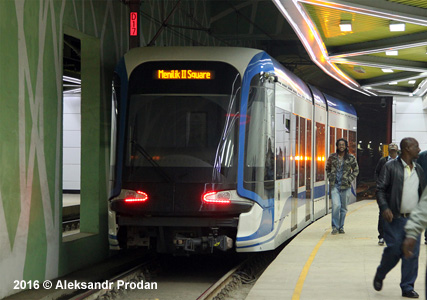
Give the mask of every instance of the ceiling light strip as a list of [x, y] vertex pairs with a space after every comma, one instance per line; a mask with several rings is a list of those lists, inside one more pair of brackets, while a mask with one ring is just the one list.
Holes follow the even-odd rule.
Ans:
[[391, 46], [396, 50], [402, 50], [417, 47], [423, 46], [427, 46], [427, 41], [423, 42], [419, 42], [411, 44], [400, 45], [396, 46], [394, 45], [389, 45], [388, 47], [378, 48], [373, 48], [368, 50], [351, 52], [343, 53], [341, 53], [337, 55], [330, 55], [329, 57], [332, 59], [340, 58], [345, 57], [357, 56], [373, 54], [380, 53], [387, 51], [388, 48], [389, 50]]
[[81, 88], [74, 88], [76, 89], [64, 90], [63, 93], [66, 94], [76, 94], [81, 93]]
[[[427, 67], [416, 66], [407, 64], [408, 65], [402, 64], [398, 64], [394, 63], [394, 64], [388, 62], [382, 62], [378, 60], [376, 61], [364, 59], [358, 58], [360, 59], [350, 58], [334, 58], [330, 60], [335, 63], [345, 64], [352, 65], [357, 65], [378, 68], [385, 68], [396, 69], [402, 71], [416, 72], [420, 73], [421, 72], [427, 72]], [[393, 60], [393, 62], [401, 62], [401, 60]]]
[[421, 78], [425, 78], [427, 75], [421, 76], [422, 75], [414, 76], [402, 76], [403, 73], [406, 73], [404, 72], [401, 72], [397, 73], [392, 74], [394, 75], [389, 74], [385, 75], [385, 74], [379, 77], [374, 78], [366, 79], [361, 82], [361, 87], [364, 88], [378, 86], [385, 85], [389, 83], [390, 81], [394, 81], [403, 82]]
[[63, 81], [72, 82], [72, 83], [81, 84], [81, 79], [76, 78], [68, 76], [63, 75]]
[[395, 91], [397, 90], [380, 89], [376, 88], [376, 90], [377, 92], [386, 94], [391, 95], [400, 95], [409, 96], [413, 96], [413, 93], [407, 92]]
[[[395, 11], [389, 11], [379, 7], [375, 7], [375, 10], [373, 10], [369, 7], [343, 1], [335, 1], [313, 0], [292, 0], [295, 1], [320, 6], [328, 8], [336, 9], [353, 13], [363, 14], [369, 16], [387, 19], [391, 19], [395, 21], [414, 24], [416, 25], [427, 26], [427, 18], [420, 17], [416, 18], [412, 15], [408, 15]], [[375, 4], [376, 1], [372, 0], [372, 4]]]

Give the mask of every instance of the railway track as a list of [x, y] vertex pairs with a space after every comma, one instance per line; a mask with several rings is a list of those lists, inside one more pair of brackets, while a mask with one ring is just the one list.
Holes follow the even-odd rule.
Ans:
[[62, 222], [62, 229], [63, 233], [69, 232], [71, 231], [78, 230], [80, 227], [80, 220], [79, 218], [77, 219], [73, 219], [65, 221]]
[[126, 295], [126, 287], [130, 286], [134, 283], [136, 284], [146, 279], [145, 275], [143, 275], [147, 273], [147, 267], [154, 262], [152, 261], [147, 261], [136, 266], [108, 280], [107, 288], [103, 289], [91, 289], [68, 299], [73, 300], [97, 300], [118, 299], [121, 297]]
[[250, 290], [250, 289], [262, 273], [274, 259], [280, 251], [273, 251], [265, 253], [256, 253], [251, 255], [250, 257], [228, 272], [219, 280], [198, 297], [197, 300], [216, 300], [239, 299], [245, 299]]
[[259, 276], [277, 255], [276, 251], [246, 255], [231, 255], [214, 257], [210, 256], [186, 257], [174, 257], [170, 256], [160, 257], [140, 264], [108, 280], [109, 284], [107, 288], [89, 290], [68, 299], [77, 300], [107, 300], [111, 299], [146, 300], [160, 299], [165, 300], [171, 299], [176, 300], [184, 299], [211, 300], [244, 299], [248, 292]]

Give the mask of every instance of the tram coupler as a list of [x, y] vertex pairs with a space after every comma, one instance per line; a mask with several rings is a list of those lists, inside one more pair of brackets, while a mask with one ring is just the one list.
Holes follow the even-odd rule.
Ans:
[[222, 251], [227, 251], [233, 247], [233, 240], [225, 235], [220, 236], [211, 236], [196, 238], [189, 238], [185, 240], [184, 251], [196, 252], [198, 248], [200, 248], [205, 251], [209, 249], [212, 254], [214, 247]]

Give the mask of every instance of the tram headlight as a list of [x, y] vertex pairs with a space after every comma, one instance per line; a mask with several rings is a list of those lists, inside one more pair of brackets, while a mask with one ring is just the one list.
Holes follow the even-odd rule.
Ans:
[[136, 191], [136, 192], [126, 195], [126, 197], [124, 200], [125, 203], [142, 203], [147, 201], [148, 199], [148, 194], [142, 191]]
[[202, 199], [204, 203], [209, 204], [227, 204], [231, 203], [231, 199], [230, 201], [231, 196], [230, 192], [226, 191], [220, 192], [212, 191], [204, 194], [203, 193]]

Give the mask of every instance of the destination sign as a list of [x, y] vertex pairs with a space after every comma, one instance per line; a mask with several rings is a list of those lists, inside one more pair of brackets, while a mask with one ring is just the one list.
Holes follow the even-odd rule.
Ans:
[[154, 74], [154, 79], [167, 80], [210, 80], [214, 79], [214, 71], [208, 70], [156, 70]]

